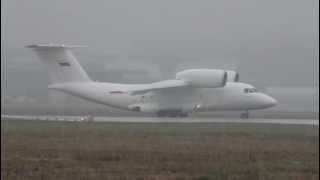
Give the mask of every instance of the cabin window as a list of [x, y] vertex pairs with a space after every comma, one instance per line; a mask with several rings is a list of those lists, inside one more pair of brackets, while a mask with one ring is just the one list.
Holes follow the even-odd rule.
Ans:
[[66, 62], [60, 62], [59, 65], [62, 66], [70, 66], [70, 63]]

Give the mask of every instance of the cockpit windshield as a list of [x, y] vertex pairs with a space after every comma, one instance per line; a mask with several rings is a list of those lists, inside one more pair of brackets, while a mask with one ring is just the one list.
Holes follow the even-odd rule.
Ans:
[[244, 93], [254, 93], [259, 91], [255, 88], [245, 88], [244, 91]]

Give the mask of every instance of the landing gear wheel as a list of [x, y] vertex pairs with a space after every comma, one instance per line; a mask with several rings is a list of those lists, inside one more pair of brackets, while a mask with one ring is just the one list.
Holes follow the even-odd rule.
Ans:
[[177, 117], [178, 114], [174, 112], [170, 113], [168, 113], [168, 117], [174, 118]]
[[241, 119], [248, 119], [250, 115], [249, 111], [247, 109], [247, 111], [241, 114]]
[[184, 117], [188, 117], [188, 113], [181, 113], [180, 112], [179, 117], [183, 118]]
[[165, 117], [167, 115], [163, 112], [161, 111], [157, 113], [157, 117]]

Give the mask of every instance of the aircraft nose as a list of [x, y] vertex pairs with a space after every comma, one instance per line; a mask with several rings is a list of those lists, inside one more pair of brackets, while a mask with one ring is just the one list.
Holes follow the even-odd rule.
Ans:
[[277, 103], [278, 105], [277, 99], [276, 101], [273, 97], [267, 96], [269, 95], [264, 94], [263, 101], [264, 106], [267, 107], [272, 107], [276, 105]]

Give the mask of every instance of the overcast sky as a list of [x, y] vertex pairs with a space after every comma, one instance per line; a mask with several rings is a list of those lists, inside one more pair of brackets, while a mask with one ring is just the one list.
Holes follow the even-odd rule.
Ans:
[[[49, 1], [41, 0], [1, 0], [1, 50], [2, 80], [6, 80], [6, 95], [24, 95], [45, 94], [47, 82], [46, 74], [33, 54], [23, 47], [28, 44], [37, 43], [55, 43], [78, 44], [89, 46], [79, 58], [81, 63], [87, 66], [91, 64], [102, 64], [108, 67], [108, 55], [113, 54], [137, 55], [146, 60], [170, 64], [175, 59], [187, 59], [193, 62], [193, 66], [200, 67], [208, 65], [235, 62], [243, 80], [253, 84], [259, 82], [264, 85], [277, 86], [282, 84], [296, 86], [318, 86], [319, 60], [318, 44], [319, 40], [318, 28], [319, 10], [318, 0], [236, 0], [232, 1], [218, 0], [153, 0], [53, 0]], [[92, 66], [86, 68], [91, 76], [96, 76], [105, 70], [102, 66]]]

